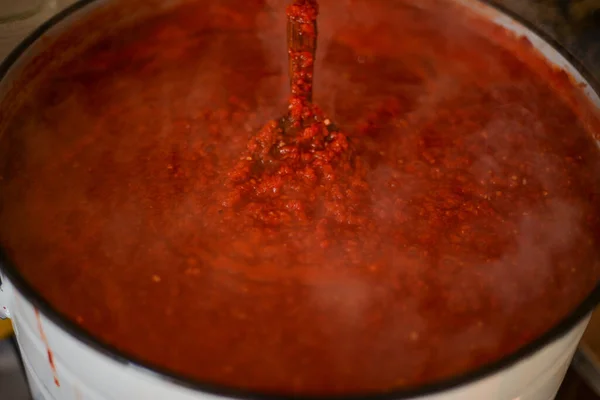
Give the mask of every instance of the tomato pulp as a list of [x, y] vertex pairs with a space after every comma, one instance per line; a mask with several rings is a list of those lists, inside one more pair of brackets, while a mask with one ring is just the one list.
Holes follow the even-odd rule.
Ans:
[[[138, 359], [205, 382], [281, 394], [342, 394], [381, 391], [422, 385], [461, 374], [497, 360], [537, 338], [572, 311], [596, 287], [600, 274], [599, 153], [593, 136], [594, 107], [577, 99], [581, 91], [566, 75], [547, 64], [528, 43], [476, 17], [450, 1], [322, 0], [319, 50], [316, 65], [314, 100], [328, 115], [316, 113], [319, 129], [306, 129], [297, 137], [280, 137], [260, 128], [289, 105], [283, 3], [264, 0], [224, 0], [217, 2], [191, 2], [113, 30], [74, 56], [49, 65], [5, 120], [0, 145], [0, 242], [21, 273], [53, 306], [97, 338]], [[324, 126], [328, 118], [344, 129], [332, 135]]]

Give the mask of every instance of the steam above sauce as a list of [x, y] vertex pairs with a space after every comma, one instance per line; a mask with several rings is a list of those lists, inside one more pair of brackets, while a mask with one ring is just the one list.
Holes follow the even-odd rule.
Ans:
[[[289, 103], [288, 62], [285, 51], [285, 2], [225, 0], [217, 2], [187, 2], [150, 17], [123, 25], [62, 64], [50, 64], [29, 95], [6, 120], [0, 142], [0, 243], [29, 282], [55, 307], [98, 338], [135, 357], [203, 382], [279, 394], [353, 394], [413, 387], [452, 377], [496, 361], [540, 336], [570, 312], [596, 287], [600, 274], [599, 154], [588, 121], [595, 112], [589, 103], [573, 104], [580, 92], [563, 73], [548, 65], [527, 43], [480, 19], [451, 1], [322, 0], [314, 100], [324, 111], [315, 112], [318, 129], [305, 128], [299, 136], [283, 137], [261, 128], [272, 116], [283, 115]], [[327, 118], [344, 128], [342, 133], [322, 129]], [[77, 30], [62, 34], [75, 41]], [[101, 20], [91, 16], [86, 29]]]

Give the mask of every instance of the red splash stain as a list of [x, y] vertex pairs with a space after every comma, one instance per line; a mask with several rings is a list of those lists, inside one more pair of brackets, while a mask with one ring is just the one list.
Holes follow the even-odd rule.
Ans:
[[51, 351], [49, 349], [47, 353], [48, 355], [48, 359], [52, 369], [55, 369], [55, 363], [54, 365], [53, 355]]
[[36, 307], [34, 310], [37, 322], [37, 325], [40, 336], [47, 350], [48, 359], [50, 367], [53, 373], [54, 378], [54, 382], [57, 387], [60, 387], [60, 383], [58, 377], [56, 367], [54, 361], [53, 353], [50, 348], [48, 342], [47, 337], [43, 328], [39, 311]]

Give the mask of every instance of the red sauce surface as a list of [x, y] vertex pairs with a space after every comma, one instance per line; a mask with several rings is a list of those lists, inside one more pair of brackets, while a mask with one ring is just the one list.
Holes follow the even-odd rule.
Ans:
[[264, 134], [264, 123], [286, 112], [288, 97], [288, 64], [285, 55], [285, 2], [276, 0], [224, 0], [188, 4], [107, 33], [103, 40], [57, 67], [49, 65], [27, 99], [5, 120], [0, 149], [0, 241], [26, 278], [60, 311], [101, 340], [143, 360], [202, 381], [283, 394], [337, 394], [387, 390], [424, 384], [460, 374], [501, 358], [538, 337], [576, 307], [598, 283], [600, 157], [588, 125], [592, 106], [575, 107], [578, 91], [563, 73], [546, 65], [525, 42], [485, 23], [445, 1], [322, 0], [314, 100], [326, 113], [346, 133], [337, 135], [323, 129], [285, 138]]

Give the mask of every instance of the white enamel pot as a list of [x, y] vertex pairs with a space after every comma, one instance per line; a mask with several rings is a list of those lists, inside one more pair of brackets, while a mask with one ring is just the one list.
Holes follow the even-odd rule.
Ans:
[[[34, 400], [192, 400], [216, 398], [231, 398], [274, 399], [278, 396], [244, 392], [235, 388], [218, 387], [205, 382], [194, 382], [134, 359], [97, 340], [58, 313], [49, 303], [26, 282], [1, 250], [0, 259], [3, 268], [0, 290], [0, 318], [10, 317], [13, 323]], [[526, 346], [496, 362], [462, 376], [423, 387], [348, 398], [370, 400], [420, 399], [425, 400], [550, 400], [554, 399], [589, 320], [589, 315], [600, 299], [600, 284], [595, 291], [571, 313], [545, 334]], [[506, 12], [477, 0], [454, 0], [490, 21], [527, 38], [538, 51], [551, 63], [567, 72], [576, 82], [580, 83], [589, 99], [600, 108], [600, 99], [594, 89], [595, 85], [581, 66], [550, 40], [535, 32]], [[48, 21], [24, 41], [6, 60], [0, 67], [0, 99], [5, 96], [12, 82], [27, 59], [40, 50], [44, 37], [56, 33], [107, 0], [82, 0]]]

